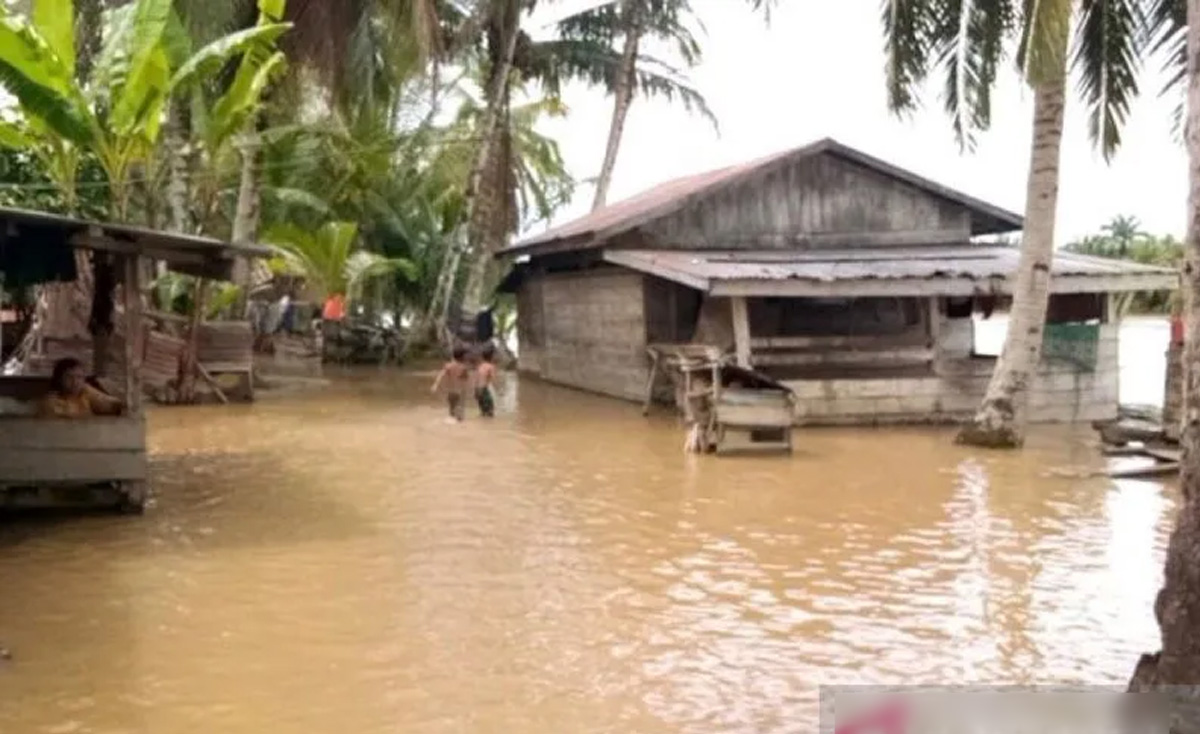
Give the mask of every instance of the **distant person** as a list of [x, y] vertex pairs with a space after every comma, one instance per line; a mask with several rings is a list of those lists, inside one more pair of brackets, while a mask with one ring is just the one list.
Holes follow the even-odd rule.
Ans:
[[495, 404], [495, 387], [496, 369], [494, 364], [495, 348], [489, 343], [482, 350], [480, 354], [480, 361], [475, 371], [475, 396], [481, 415], [489, 418], [494, 416]]
[[101, 415], [120, 415], [125, 407], [121, 400], [106, 394], [88, 383], [79, 360], [72, 358], [62, 358], [55, 363], [52, 372], [50, 390], [43, 398], [39, 406], [39, 414], [44, 417], [67, 418], [80, 418]]
[[430, 392], [436, 393], [445, 383], [449, 414], [454, 420], [461, 422], [464, 418], [464, 400], [471, 381], [471, 371], [466, 362], [466, 349], [460, 346], [454, 348], [451, 360], [444, 365], [435, 380]]

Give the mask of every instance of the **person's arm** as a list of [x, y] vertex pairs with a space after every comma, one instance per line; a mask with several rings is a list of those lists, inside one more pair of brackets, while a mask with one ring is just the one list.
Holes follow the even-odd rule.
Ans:
[[92, 409], [92, 412], [97, 415], [120, 415], [123, 411], [124, 406], [123, 402], [119, 399], [104, 393], [89, 385], [84, 385], [84, 393]]
[[36, 416], [44, 418], [52, 418], [57, 417], [52, 395], [47, 394], [37, 401], [36, 410]]
[[439, 372], [431, 388], [431, 393], [436, 393], [439, 389], [444, 378], [447, 372], [447, 368], [443, 367]]

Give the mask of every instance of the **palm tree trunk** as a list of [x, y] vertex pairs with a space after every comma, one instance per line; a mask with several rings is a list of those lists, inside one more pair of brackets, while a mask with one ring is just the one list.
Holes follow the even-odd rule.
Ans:
[[1185, 327], [1184, 346], [1184, 372], [1185, 378], [1182, 477], [1182, 502], [1168, 546], [1164, 572], [1164, 585], [1155, 601], [1154, 610], [1161, 633], [1161, 653], [1144, 655], [1137, 665], [1130, 689], [1139, 690], [1154, 686], [1193, 685], [1200, 683], [1200, 371], [1197, 367], [1200, 359], [1200, 0], [1188, 0], [1187, 33], [1188, 80], [1186, 137], [1189, 177], [1188, 223], [1183, 281]]
[[635, 75], [642, 29], [639, 21], [640, 7], [639, 0], [627, 0], [624, 4], [624, 29], [625, 41], [614, 91], [614, 107], [603, 162], [597, 181], [592, 211], [598, 210], [606, 205], [620, 145], [628, 113], [633, 99], [635, 88]]
[[[467, 190], [467, 254], [469, 258], [468, 278], [464, 291], [463, 312], [472, 314], [479, 310], [484, 300], [487, 277], [493, 254], [504, 244], [502, 235], [496, 242], [496, 218], [502, 215], [501, 198], [488, 185], [499, 179], [488, 175], [493, 169], [493, 157], [498, 154], [504, 130], [502, 123], [509, 102], [510, 78], [518, 38], [521, 4], [512, 0], [506, 0], [502, 20], [502, 34], [503, 46], [490, 72], [484, 117], [479, 131], [481, 141], [472, 167]], [[457, 271], [458, 260], [457, 256], [451, 258], [447, 287], [444, 296], [447, 305], [452, 298], [453, 280]], [[445, 334], [447, 307], [441, 311], [439, 331]]]
[[187, 163], [185, 156], [185, 137], [183, 127], [184, 123], [179, 103], [173, 97], [168, 107], [168, 115], [165, 128], [165, 150], [167, 158], [168, 178], [166, 195], [169, 210], [171, 231], [181, 233], [190, 232], [189, 216]]
[[1016, 448], [1023, 444], [1029, 384], [1039, 364], [1049, 297], [1051, 265], [1053, 254], [1061, 143], [1065, 102], [1065, 66], [1060, 76], [1034, 87], [1033, 141], [1025, 213], [1025, 225], [1006, 338], [983, 401], [972, 422], [963, 427], [957, 437], [958, 443], [995, 448]]
[[[238, 195], [230, 240], [235, 244], [251, 244], [256, 237], [259, 223], [261, 184], [259, 172], [257, 124], [253, 121], [247, 125], [240, 147], [242, 162]], [[252, 263], [250, 259], [238, 257], [235, 263], [234, 272], [234, 283], [240, 288], [234, 311], [235, 317], [241, 317], [245, 312], [252, 283]]]

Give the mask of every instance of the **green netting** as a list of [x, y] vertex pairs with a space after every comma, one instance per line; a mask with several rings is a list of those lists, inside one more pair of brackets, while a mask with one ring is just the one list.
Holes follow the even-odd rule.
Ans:
[[1043, 360], [1067, 363], [1082, 371], [1094, 371], [1097, 365], [1100, 328], [1099, 324], [1089, 324], [1069, 323], [1067, 324], [1047, 324], [1044, 331]]

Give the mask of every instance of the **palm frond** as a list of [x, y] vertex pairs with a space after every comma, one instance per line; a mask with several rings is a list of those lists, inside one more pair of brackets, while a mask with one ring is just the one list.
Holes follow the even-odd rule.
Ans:
[[1140, 12], [1136, 0], [1081, 0], [1076, 48], [1072, 66], [1078, 71], [1080, 91], [1088, 107], [1090, 138], [1101, 150], [1106, 159], [1110, 159], [1121, 143], [1121, 131], [1128, 116], [1131, 103], [1139, 91], [1138, 77], [1145, 20], [1139, 17]]
[[1066, 64], [1074, 0], [1024, 0], [1020, 40], [1017, 52], [1017, 64], [1029, 83], [1035, 86], [1061, 77]]
[[886, 83], [888, 106], [895, 113], [902, 115], [914, 111], [918, 106], [918, 90], [929, 74], [929, 59], [937, 13], [930, 3], [923, 0], [884, 0], [882, 8], [882, 21], [884, 33], [886, 64]]
[[940, 20], [932, 34], [939, 65], [945, 70], [946, 78], [943, 100], [957, 140], [962, 148], [974, 148], [976, 132], [989, 128], [991, 119], [991, 94], [1003, 56], [1006, 38], [1014, 22], [1012, 9], [1007, 0], [943, 0]]

